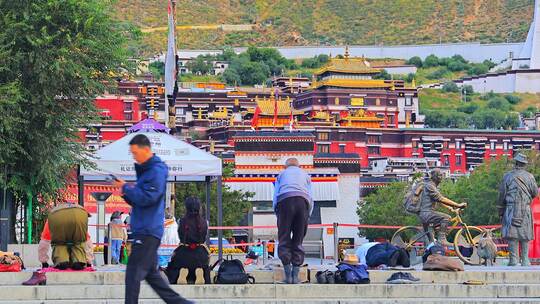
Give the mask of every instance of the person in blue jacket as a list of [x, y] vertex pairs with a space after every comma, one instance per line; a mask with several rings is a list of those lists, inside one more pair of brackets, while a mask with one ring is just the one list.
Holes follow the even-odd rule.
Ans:
[[164, 230], [164, 222], [165, 198], [168, 169], [163, 161], [152, 153], [150, 140], [145, 135], [139, 134], [132, 138], [129, 143], [131, 152], [135, 161], [135, 168], [137, 179], [136, 184], [129, 184], [120, 179], [115, 179], [113, 184], [121, 189], [122, 197], [132, 207], [131, 214], [132, 249], [128, 262], [125, 279], [125, 304], [132, 304], [138, 303], [141, 281], [146, 280], [153, 289], [166, 303], [175, 304], [181, 304], [194, 303], [183, 298], [170, 288], [169, 284], [161, 277], [157, 265], [157, 252]]

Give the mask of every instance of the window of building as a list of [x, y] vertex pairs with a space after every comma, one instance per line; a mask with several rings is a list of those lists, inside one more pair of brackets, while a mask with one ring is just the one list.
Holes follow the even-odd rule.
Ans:
[[380, 136], [378, 135], [368, 135], [367, 143], [370, 144], [380, 144]]
[[368, 147], [368, 154], [373, 155], [380, 155], [380, 147]]
[[444, 166], [449, 166], [450, 162], [449, 161], [449, 155], [444, 155]]
[[179, 107], [175, 109], [176, 111], [176, 115], [184, 115], [184, 108], [181, 108]]
[[503, 147], [504, 151], [508, 151], [508, 142], [503, 142]]
[[461, 149], [461, 141], [456, 141], [456, 149]]
[[329, 153], [330, 151], [330, 146], [325, 144], [318, 144], [317, 147], [317, 152], [320, 153]]
[[412, 142], [412, 147], [414, 148], [418, 148], [418, 141], [414, 140]]
[[448, 149], [449, 145], [448, 141], [444, 141], [443, 144], [443, 149]]
[[460, 155], [456, 155], [455, 158], [456, 162], [456, 166], [461, 166], [462, 162], [462, 156]]
[[345, 153], [345, 145], [339, 145], [339, 153]]
[[490, 143], [490, 150], [494, 151], [495, 149], [496, 151], [496, 142], [492, 141]]
[[394, 125], [395, 123], [395, 116], [393, 115], [389, 115], [388, 118], [388, 124], [390, 125]]
[[132, 109], [132, 103], [124, 103], [124, 110], [127, 111], [131, 111]]
[[405, 106], [412, 106], [412, 97], [405, 97]]
[[317, 139], [320, 141], [328, 141], [329, 139], [329, 133], [327, 132], [321, 132], [317, 133]]
[[133, 118], [132, 113], [124, 113], [124, 119], [127, 120], [132, 120]]

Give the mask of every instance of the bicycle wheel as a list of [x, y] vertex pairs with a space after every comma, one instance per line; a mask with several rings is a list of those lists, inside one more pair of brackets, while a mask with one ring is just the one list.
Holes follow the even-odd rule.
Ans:
[[[468, 230], [464, 228], [459, 229], [456, 234], [454, 240], [454, 249], [458, 258], [466, 264], [473, 265], [480, 265], [480, 259], [478, 255], [478, 249], [477, 245], [484, 231], [483, 229], [478, 227], [472, 226], [468, 226]], [[469, 234], [470, 232], [470, 236], [467, 235], [467, 230]]]
[[412, 226], [408, 226], [400, 228], [396, 231], [392, 237], [391, 242], [393, 245], [404, 249], [409, 252], [411, 263], [412, 265], [419, 263], [427, 245], [429, 244], [429, 240], [428, 233], [419, 228]]

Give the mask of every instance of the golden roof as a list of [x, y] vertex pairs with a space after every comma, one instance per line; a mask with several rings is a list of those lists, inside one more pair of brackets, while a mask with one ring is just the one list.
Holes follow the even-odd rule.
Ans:
[[256, 97], [255, 100], [257, 104], [261, 111], [260, 115], [274, 115], [275, 103], [277, 101], [277, 115], [290, 115], [291, 111], [295, 114], [301, 114], [304, 112], [295, 110], [292, 107], [291, 103], [291, 99], [288, 97], [284, 99], [280, 97], [276, 99], [272, 93], [269, 99], [265, 97], [263, 98]]
[[318, 88], [324, 86], [344, 87], [351, 88], [390, 88], [394, 87], [392, 83], [387, 83], [383, 80], [365, 79], [327, 79], [322, 81], [317, 81], [314, 87]]
[[344, 58], [331, 58], [327, 64], [319, 70], [315, 72], [315, 75], [320, 75], [326, 72], [332, 72], [354, 74], [373, 74], [380, 73], [382, 70], [378, 68], [372, 68], [369, 62], [364, 59], [366, 58], [360, 58], [354, 57], [350, 58], [347, 52]]

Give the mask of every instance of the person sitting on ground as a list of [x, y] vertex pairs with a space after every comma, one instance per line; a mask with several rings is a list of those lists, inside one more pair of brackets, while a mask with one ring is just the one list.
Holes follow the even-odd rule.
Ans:
[[446, 239], [448, 227], [451, 217], [447, 214], [435, 210], [440, 202], [445, 208], [464, 208], [468, 205], [465, 203], [457, 203], [443, 196], [437, 188], [443, 179], [443, 173], [439, 169], [435, 169], [430, 172], [430, 176], [425, 178], [423, 182], [424, 186], [420, 199], [420, 210], [419, 217], [423, 225], [432, 225], [438, 229], [437, 241], [444, 246], [451, 246]]
[[401, 266], [406, 268], [410, 267], [410, 259], [408, 253], [403, 249], [395, 246], [389, 243], [370, 242], [362, 245], [357, 249], [356, 254], [361, 264], [366, 265], [371, 268], [380, 267], [378, 266], [384, 265], [391, 267]]
[[178, 221], [178, 234], [181, 242], [180, 246], [176, 248], [167, 267], [166, 272], [168, 279], [171, 284], [186, 284], [190, 283], [199, 284], [210, 284], [209, 256], [210, 252], [207, 246], [204, 244], [206, 240], [208, 231], [208, 224], [204, 218], [200, 215], [200, 202], [198, 198], [194, 197], [188, 197], [185, 201], [186, 215]]
[[[82, 270], [87, 266], [88, 258], [88, 221], [89, 213], [82, 207], [76, 204], [66, 203], [58, 205], [51, 210], [48, 217], [47, 223], [50, 233], [50, 243], [52, 247], [52, 261], [55, 268], [63, 270], [69, 268], [76, 270]], [[46, 250], [42, 247], [40, 251], [40, 260], [44, 267], [47, 262], [48, 258], [47, 254], [48, 248]]]
[[[38, 246], [38, 259], [42, 266], [42, 268], [49, 268], [49, 263], [50, 257], [49, 252], [51, 249], [51, 235], [48, 220], [46, 220], [41, 234], [40, 239]], [[89, 233], [87, 233], [87, 239], [85, 245], [86, 259], [87, 263], [86, 266], [91, 267], [94, 259], [93, 248], [93, 244]]]
[[111, 221], [109, 224], [108, 229], [110, 229], [111, 245], [111, 264], [119, 264], [120, 260], [120, 256], [122, 243], [127, 240], [127, 233], [124, 227], [123, 228], [123, 223], [121, 219], [122, 212], [116, 211], [111, 215]]

